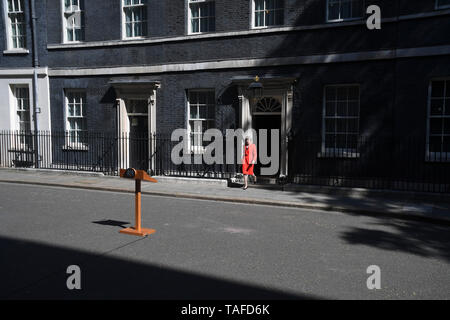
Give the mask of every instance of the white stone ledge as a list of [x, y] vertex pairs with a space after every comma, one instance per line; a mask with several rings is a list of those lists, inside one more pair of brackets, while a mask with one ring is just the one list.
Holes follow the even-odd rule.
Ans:
[[275, 58], [239, 59], [216, 61], [206, 61], [186, 63], [180, 63], [160, 65], [124, 66], [92, 68], [53, 68], [49, 69], [49, 76], [53, 77], [76, 76], [124, 75], [127, 74], [154, 74], [178, 72], [188, 72], [220, 69], [241, 68], [248, 68], [289, 65], [320, 64], [351, 62], [374, 60], [381, 60], [401, 58], [446, 55], [450, 55], [450, 45], [442, 46], [412, 48], [385, 50], [334, 54], [303, 56]]
[[9, 50], [4, 50], [3, 53], [5, 55], [24, 55], [29, 54], [29, 50], [27, 49], [7, 49]]
[[[0, 76], [32, 76], [34, 73], [34, 68], [7, 68], [9, 69], [4, 68], [0, 68]], [[40, 67], [42, 68], [37, 68], [38, 75], [41, 76], [47, 76], [48, 74], [48, 68], [46, 67]]]

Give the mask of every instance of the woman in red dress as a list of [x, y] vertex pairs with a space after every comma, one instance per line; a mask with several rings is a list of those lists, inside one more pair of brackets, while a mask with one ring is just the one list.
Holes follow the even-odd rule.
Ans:
[[252, 143], [251, 138], [247, 137], [245, 139], [244, 152], [244, 156], [243, 160], [242, 169], [244, 177], [244, 185], [243, 190], [246, 190], [248, 187], [248, 177], [249, 175], [253, 176], [254, 180], [254, 183], [256, 183], [256, 177], [254, 173], [254, 165], [256, 164], [257, 156], [256, 145]]

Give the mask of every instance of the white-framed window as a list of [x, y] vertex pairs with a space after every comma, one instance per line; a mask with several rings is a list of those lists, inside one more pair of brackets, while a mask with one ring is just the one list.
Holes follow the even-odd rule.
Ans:
[[208, 89], [199, 89], [197, 90], [188, 90], [187, 96], [188, 122], [188, 128], [191, 151], [195, 153], [199, 153], [204, 151], [204, 148], [211, 142], [203, 142], [203, 133], [207, 130], [215, 127], [215, 91]]
[[31, 131], [31, 125], [30, 100], [30, 96], [29, 89], [28, 85], [13, 85], [12, 88], [16, 113], [16, 126], [17, 130], [24, 131]]
[[364, 0], [327, 0], [327, 22], [336, 22], [354, 20], [360, 19], [363, 17], [364, 5]]
[[429, 87], [428, 115], [427, 128], [427, 158], [431, 161], [450, 161], [450, 78], [444, 79], [432, 80]]
[[20, 49], [26, 49], [26, 26], [25, 11], [24, 0], [4, 0], [5, 11], [6, 27], [7, 42], [7, 46], [9, 50]]
[[190, 34], [211, 32], [215, 32], [215, 1], [211, 0], [188, 0], [188, 33]]
[[252, 0], [252, 28], [264, 28], [274, 26], [279, 26], [284, 24], [284, 0]]
[[122, 32], [122, 38], [126, 39], [135, 38], [141, 38], [147, 36], [147, 0], [122, 0], [122, 19], [123, 23]]
[[26, 84], [11, 85], [11, 90], [13, 98], [13, 105], [15, 118], [14, 120], [15, 124], [14, 128], [19, 132], [14, 138], [12, 142], [17, 149], [25, 149], [32, 145], [31, 134], [31, 118], [30, 97], [29, 86]]
[[360, 92], [359, 85], [354, 84], [348, 85], [329, 85], [324, 87], [323, 122], [322, 151], [323, 156], [340, 157], [358, 157], [358, 150], [359, 122], [360, 118]]
[[63, 38], [64, 42], [75, 42], [84, 41], [84, 0], [61, 0], [63, 3]]
[[84, 144], [86, 141], [86, 130], [87, 132], [86, 113], [87, 106], [86, 99], [86, 95], [85, 91], [73, 89], [65, 90], [65, 113], [66, 117], [65, 122], [65, 128], [67, 135], [67, 139], [66, 144], [71, 145], [75, 145]]
[[450, 8], [450, 0], [436, 0], [436, 9], [441, 9]]

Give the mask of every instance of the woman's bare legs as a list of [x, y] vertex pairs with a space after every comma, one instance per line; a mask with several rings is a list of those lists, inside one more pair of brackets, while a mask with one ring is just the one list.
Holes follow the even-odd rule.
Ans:
[[244, 187], [242, 188], [247, 189], [248, 187], [248, 175], [244, 175]]

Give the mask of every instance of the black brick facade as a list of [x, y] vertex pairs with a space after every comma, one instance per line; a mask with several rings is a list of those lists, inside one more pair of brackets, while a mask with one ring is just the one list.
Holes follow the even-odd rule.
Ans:
[[[211, 37], [186, 35], [186, 0], [148, 0], [148, 38], [156, 41], [151, 43], [121, 41], [121, 24], [120, 1], [85, 1], [85, 42], [93, 47], [57, 46], [62, 43], [61, 0], [56, 0], [37, 1], [39, 36], [39, 53], [42, 66], [60, 70], [78, 70], [86, 68], [152, 66], [212, 61], [262, 59], [261, 67], [209, 70], [190, 72], [166, 72], [155, 74], [139, 74], [161, 82], [161, 87], [157, 92], [157, 133], [167, 133], [186, 126], [186, 91], [190, 89], [207, 88], [214, 89], [219, 102], [216, 111], [216, 126], [222, 130], [238, 127], [239, 105], [236, 88], [230, 82], [236, 76], [275, 75], [299, 77], [294, 86], [292, 126], [295, 135], [320, 135], [322, 130], [323, 92], [324, 85], [356, 83], [360, 85], [361, 98], [360, 133], [367, 136], [426, 136], [428, 89], [431, 78], [450, 76], [449, 54], [412, 57], [373, 58], [361, 61], [307, 64], [302, 63], [273, 67], [264, 66], [264, 58], [298, 57], [303, 57], [440, 46], [449, 46], [450, 10], [435, 10], [435, 0], [380, 0], [366, 1], [366, 5], [375, 3], [381, 7], [383, 21], [381, 30], [368, 31], [364, 20], [347, 23], [326, 23], [326, 0], [285, 0], [284, 26], [293, 28], [275, 29], [271, 32], [249, 32], [232, 35], [225, 32], [244, 32], [250, 29], [250, 2], [246, 0], [216, 0], [216, 35]], [[105, 131], [117, 127], [114, 92], [108, 82], [120, 76], [112, 74], [97, 76], [50, 76], [50, 100], [52, 115], [52, 129], [63, 130], [63, 90], [69, 88], [86, 88], [88, 100], [88, 130]], [[32, 54], [12, 56], [1, 55], [0, 68], [28, 67], [32, 66]], [[5, 33], [0, 31], [0, 51], [5, 50]], [[27, 40], [31, 48], [31, 35], [28, 29]], [[4, 28], [3, 14], [0, 18], [0, 27]], [[135, 74], [120, 74], [131, 77]]]

